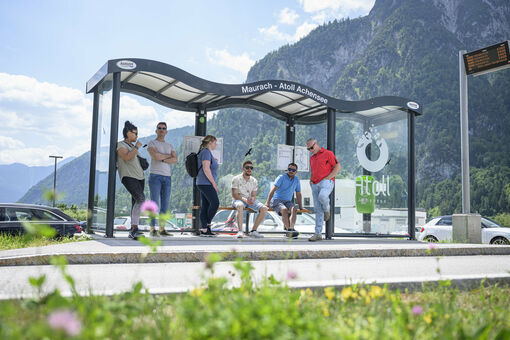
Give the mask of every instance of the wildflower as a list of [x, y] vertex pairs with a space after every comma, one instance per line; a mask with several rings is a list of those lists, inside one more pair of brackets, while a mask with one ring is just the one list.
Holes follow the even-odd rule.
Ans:
[[359, 292], [359, 294], [361, 297], [365, 297], [367, 294], [367, 293], [366, 289], [362, 288], [361, 288]]
[[429, 243], [428, 245], [428, 249], [431, 250], [437, 249], [437, 245], [436, 245], [433, 243]]
[[59, 329], [64, 331], [70, 336], [75, 336], [81, 333], [82, 326], [81, 322], [75, 313], [69, 310], [56, 310], [48, 316], [47, 320], [49, 325], [53, 329]]
[[204, 290], [205, 289], [195, 288], [190, 292], [190, 296], [194, 297], [198, 297], [201, 296]]
[[296, 271], [290, 270], [287, 273], [287, 279], [290, 280], [296, 279], [297, 277], [298, 276]]
[[350, 287], [346, 287], [341, 291], [341, 295], [344, 300], [346, 300], [352, 297], [353, 293], [352, 288]]
[[326, 287], [324, 290], [326, 296], [328, 300], [332, 300], [335, 296], [335, 293], [333, 288], [331, 287]]
[[412, 314], [415, 315], [421, 315], [423, 312], [423, 308], [421, 306], [417, 305], [413, 306], [412, 310]]
[[323, 314], [325, 317], [329, 317], [330, 315], [329, 310], [325, 307], [323, 307], [323, 311], [322, 309]]
[[306, 288], [306, 291], [304, 292], [306, 292], [308, 296], [312, 296], [313, 294], [312, 290], [310, 288]]
[[371, 300], [369, 296], [365, 296], [365, 303], [368, 304], [369, 304]]
[[151, 200], [147, 200], [143, 202], [140, 209], [142, 213], [147, 212], [145, 213], [152, 214], [157, 214], [158, 212], [158, 207], [157, 203]]
[[383, 295], [383, 289], [382, 289], [378, 286], [372, 286], [371, 285], [370, 292], [368, 293], [371, 298], [375, 298], [380, 297]]
[[432, 319], [430, 314], [428, 314], [423, 317], [423, 318], [426, 323], [429, 324], [432, 322]]

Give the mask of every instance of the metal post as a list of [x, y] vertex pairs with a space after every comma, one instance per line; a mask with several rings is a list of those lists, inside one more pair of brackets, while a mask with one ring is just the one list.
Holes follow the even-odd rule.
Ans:
[[[371, 231], [371, 214], [369, 213], [363, 213], [362, 216], [362, 220], [363, 226], [362, 224], [363, 232], [366, 233], [370, 233]], [[363, 126], [363, 133], [367, 131], [369, 131], [370, 126], [370, 122], [369, 120], [365, 120]], [[373, 159], [372, 158], [371, 144], [369, 144], [366, 149], [366, 152], [369, 160]], [[364, 168], [363, 169], [363, 175], [366, 176], [372, 176], [372, 172], [369, 171]]]
[[54, 158], [54, 175], [53, 196], [52, 194], [53, 200], [53, 207], [55, 207], [56, 191], [56, 177], [57, 163], [57, 159], [62, 158], [64, 157], [60, 156], [49, 156], [50, 158]]
[[91, 228], [93, 221], [94, 204], [95, 186], [95, 181], [97, 153], [98, 118], [99, 108], [99, 87], [96, 88], [94, 92], [92, 125], [91, 146], [90, 157], [89, 180], [88, 205], [87, 223], [86, 230], [86, 234], [92, 234], [94, 233]]
[[459, 52], [459, 81], [460, 103], [461, 153], [462, 187], [462, 211], [465, 215], [470, 213], [470, 180], [469, 157], [469, 147], [468, 124], [468, 92], [467, 77], [464, 65], [463, 54], [467, 53], [464, 49]]
[[[199, 234], [199, 211], [196, 207], [200, 206], [200, 193], [196, 185], [196, 177], [193, 180], [193, 205], [194, 209], [192, 209], [192, 228], [197, 235]], [[202, 112], [199, 107], [197, 109], [195, 119], [195, 136], [206, 136], [206, 117], [207, 113], [205, 108]]]
[[[333, 108], [328, 108], [327, 113], [327, 149], [334, 153], [335, 153], [336, 123], [336, 112]], [[326, 239], [331, 239], [334, 232], [335, 210], [335, 191], [336, 183], [330, 195], [330, 219], [326, 223]]]
[[290, 145], [295, 146], [295, 123], [294, 118], [290, 117], [287, 119], [286, 126], [286, 145]]
[[413, 111], [408, 111], [408, 227], [409, 239], [415, 240], [415, 229], [416, 221], [415, 223], [416, 200], [415, 173], [415, 115]]
[[109, 238], [113, 238], [113, 226], [115, 211], [115, 197], [116, 175], [116, 163], [118, 130], [119, 120], [120, 94], [120, 72], [117, 72], [113, 74], [112, 103], [111, 116], [109, 162], [108, 178], [107, 201], [106, 228], [106, 233], [105, 237]]

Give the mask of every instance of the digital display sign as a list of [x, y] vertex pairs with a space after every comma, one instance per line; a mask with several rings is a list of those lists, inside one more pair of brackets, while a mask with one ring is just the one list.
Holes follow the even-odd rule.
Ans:
[[497, 68], [505, 66], [510, 66], [510, 57], [508, 40], [491, 46], [464, 54], [463, 56], [466, 73], [468, 75], [475, 74]]

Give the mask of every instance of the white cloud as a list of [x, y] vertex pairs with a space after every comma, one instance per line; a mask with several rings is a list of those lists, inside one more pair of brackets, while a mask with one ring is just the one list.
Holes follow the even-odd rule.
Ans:
[[249, 70], [253, 65], [255, 61], [251, 59], [247, 53], [244, 53], [240, 55], [233, 55], [229, 53], [226, 49], [220, 50], [216, 50], [207, 48], [206, 52], [208, 58], [211, 63], [229, 68], [242, 73], [247, 74]]
[[184, 126], [195, 125], [195, 112], [191, 112], [175, 110], [166, 112], [163, 116], [163, 120], [161, 120], [166, 122], [169, 129], [182, 127]]
[[302, 5], [304, 12], [311, 13], [326, 10], [332, 10], [336, 11], [342, 9], [346, 12], [350, 12], [362, 10], [362, 11], [367, 12], [373, 7], [375, 0], [299, 0], [300, 5]]
[[288, 9], [290, 8], [286, 8], [282, 10], [279, 15], [279, 21], [280, 23], [289, 24], [294, 24], [295, 22], [299, 17], [299, 15], [293, 10]]
[[[4, 125], [0, 139], [0, 164], [21, 163], [28, 165], [45, 165], [54, 164], [48, 156], [53, 154], [61, 155], [65, 158], [71, 156], [79, 156], [90, 149], [91, 140], [92, 100], [82, 91], [45, 82], [41, 82], [34, 78], [21, 75], [12, 75], [0, 72], [0, 121]], [[158, 122], [166, 119], [170, 128], [193, 124], [195, 120], [187, 118], [175, 118], [183, 115], [174, 111], [169, 111], [175, 119], [171, 121], [167, 118], [168, 110], [159, 113], [155, 108], [160, 106], [149, 101], [145, 105], [140, 103], [135, 96], [122, 95], [120, 101], [119, 131], [121, 136], [124, 120], [131, 120], [139, 129], [140, 136], [143, 137], [154, 134], [155, 127]], [[183, 113], [188, 117], [191, 113]]]
[[259, 28], [259, 32], [264, 35], [265, 35], [267, 39], [281, 41], [285, 41], [289, 43], [295, 42], [307, 35], [312, 30], [317, 27], [317, 24], [313, 24], [305, 22], [297, 27], [295, 33], [291, 35], [292, 34], [287, 34], [279, 31], [278, 26], [274, 25], [268, 28]]

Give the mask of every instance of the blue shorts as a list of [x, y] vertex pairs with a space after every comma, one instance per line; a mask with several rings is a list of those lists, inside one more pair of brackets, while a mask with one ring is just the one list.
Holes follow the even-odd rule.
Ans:
[[277, 199], [272, 199], [270, 203], [270, 208], [274, 210], [278, 213], [280, 213], [281, 209], [286, 208], [290, 211], [295, 205], [292, 201], [288, 201]]
[[237, 209], [238, 206], [242, 204], [244, 207], [245, 208], [249, 208], [257, 212], [264, 206], [260, 201], [256, 200], [255, 200], [254, 204], [250, 205], [240, 200], [235, 200], [232, 202], [232, 206]]

